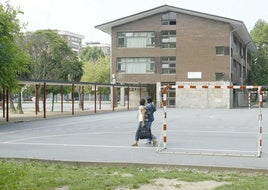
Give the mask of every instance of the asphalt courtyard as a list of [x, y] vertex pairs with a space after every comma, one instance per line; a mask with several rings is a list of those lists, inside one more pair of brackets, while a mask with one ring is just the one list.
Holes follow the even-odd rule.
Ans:
[[[141, 140], [138, 147], [130, 147], [134, 140], [135, 132], [138, 124], [136, 116], [136, 110], [100, 113], [81, 116], [64, 117], [41, 119], [31, 121], [2, 123], [0, 126], [0, 158], [7, 158], [30, 159], [92, 163], [146, 164], [161, 165], [174, 165], [179, 166], [228, 168], [249, 169], [255, 169], [268, 170], [268, 135], [266, 127], [268, 124], [268, 108], [261, 109], [262, 117], [261, 123], [259, 119], [260, 110], [257, 108], [250, 109], [246, 108], [242, 109], [183, 109], [167, 108], [167, 148], [163, 150], [162, 133], [163, 117], [164, 111], [160, 108], [158, 108], [152, 128], [153, 133], [158, 137], [159, 145], [155, 147], [145, 144], [145, 140]], [[259, 142], [259, 122], [263, 126], [262, 137], [263, 144], [261, 157], [257, 157], [258, 146]]]

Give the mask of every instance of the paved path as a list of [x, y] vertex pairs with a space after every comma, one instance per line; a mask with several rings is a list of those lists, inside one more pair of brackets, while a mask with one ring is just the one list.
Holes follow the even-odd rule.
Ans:
[[[266, 146], [268, 143], [268, 135], [266, 127], [268, 124], [268, 109], [262, 109], [263, 119], [263, 153], [261, 158], [256, 157], [258, 145], [258, 119], [259, 109], [248, 109], [243, 109], [167, 109], [167, 122], [168, 126], [167, 135], [167, 149], [158, 152], [158, 147], [153, 147], [146, 145], [144, 140], [139, 142], [139, 147], [133, 147], [129, 146], [134, 142], [135, 131], [137, 126], [136, 111], [126, 111], [118, 112], [93, 114], [85, 116], [80, 116], [60, 118], [54, 118], [15, 123], [6, 123], [0, 125], [0, 158], [21, 158], [55, 160], [81, 162], [135, 163], [144, 164], [153, 164], [193, 166], [222, 167], [260, 169], [268, 170], [268, 149]], [[161, 142], [161, 135], [162, 126], [163, 110], [159, 108], [155, 115], [156, 119], [153, 125], [153, 133], [158, 137], [158, 141]], [[163, 145], [160, 143], [159, 149]]]

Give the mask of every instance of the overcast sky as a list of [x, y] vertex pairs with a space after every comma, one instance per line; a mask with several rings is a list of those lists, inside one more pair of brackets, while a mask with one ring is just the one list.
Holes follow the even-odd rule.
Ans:
[[[110, 36], [102, 31], [95, 29], [95, 26], [127, 16], [151, 9], [165, 4], [177, 7], [201, 12], [230, 18], [243, 21], [250, 33], [258, 19], [262, 19], [268, 22], [268, 0], [186, 0], [9, 0], [9, 3], [15, 8], [20, 7], [21, 10], [24, 11], [24, 15], [19, 17], [22, 22], [27, 23], [27, 31], [34, 31], [40, 29], [54, 29], [70, 31], [84, 36], [85, 37], [84, 41], [91, 42], [91, 41], [105, 43], [110, 43]], [[7, 0], [0, 0], [2, 4]]]

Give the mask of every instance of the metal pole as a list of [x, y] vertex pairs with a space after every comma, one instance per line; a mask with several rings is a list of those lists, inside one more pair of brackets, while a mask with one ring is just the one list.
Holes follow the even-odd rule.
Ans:
[[64, 96], [63, 98], [64, 92], [63, 85], [61, 85], [61, 112], [63, 112], [63, 102]]
[[97, 96], [96, 92], [97, 94], [96, 89], [96, 85], [94, 85], [94, 111], [96, 114], [96, 106]]
[[259, 120], [258, 124], [259, 128], [258, 139], [258, 149], [257, 156], [260, 157], [261, 157], [262, 153], [262, 109], [263, 99], [262, 95], [263, 95], [262, 91], [262, 87], [260, 87], [258, 88], [259, 102]]
[[[163, 118], [162, 136], [163, 144], [163, 149], [166, 149], [167, 147], [167, 90], [172, 88], [172, 86], [170, 85], [168, 85], [164, 87], [162, 91], [163, 96], [162, 100], [162, 104], [164, 113]], [[159, 147], [160, 143], [158, 146], [158, 151], [159, 149]]]
[[35, 84], [35, 115], [39, 114], [38, 113], [37, 107], [38, 105], [37, 106], [38, 96], [38, 86], [39, 85]]
[[83, 112], [84, 110], [84, 86], [82, 86], [82, 95], [81, 100], [82, 98], [81, 102], [81, 107]]
[[130, 93], [130, 89], [128, 85], [128, 90], [127, 99], [128, 105], [127, 103], [127, 108], [129, 111], [129, 105], [130, 105], [129, 101], [130, 97], [129, 98]]
[[43, 118], [46, 118], [46, 83], [44, 83], [43, 89], [44, 93], [43, 91], [44, 94], [43, 103], [43, 109], [44, 113]]
[[72, 100], [71, 99], [72, 102], [72, 115], [74, 115], [74, 82], [72, 85], [72, 93], [71, 94], [72, 98], [71, 96]]
[[35, 88], [35, 114], [37, 115], [39, 110], [38, 109], [39, 98], [38, 95], [38, 86], [36, 83]]
[[5, 110], [6, 112], [5, 105], [5, 87], [3, 87], [3, 92], [2, 97], [3, 103], [2, 101], [3, 114], [3, 118], [5, 118]]
[[115, 106], [116, 98], [115, 99], [116, 96], [115, 91], [115, 87], [113, 84], [112, 88], [113, 92], [113, 98], [112, 96], [113, 102], [112, 103], [113, 107], [112, 105], [113, 109], [112, 108], [113, 112], [115, 110]]
[[102, 97], [102, 93], [101, 95], [102, 91], [101, 93], [101, 87], [99, 87], [99, 110], [101, 110], [101, 104], [102, 98], [101, 100]]
[[250, 110], [251, 108], [251, 91], [249, 91], [248, 94], [248, 104]]
[[6, 120], [8, 123], [9, 119], [9, 91], [7, 88], [6, 93]]
[[167, 113], [166, 109], [167, 103], [167, 89], [166, 86], [163, 90], [163, 103], [162, 101], [164, 113], [163, 118], [163, 148], [166, 149], [167, 143], [167, 132], [166, 134], [167, 128]]

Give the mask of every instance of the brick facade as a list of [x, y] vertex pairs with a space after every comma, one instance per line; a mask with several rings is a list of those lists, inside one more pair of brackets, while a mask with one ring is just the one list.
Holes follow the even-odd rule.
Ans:
[[[154, 85], [156, 89], [153, 96], [159, 107], [161, 103], [160, 88], [162, 83], [200, 83], [220, 83], [242, 85], [245, 83], [247, 73], [250, 68], [251, 56], [251, 51], [256, 50], [254, 45], [247, 48], [246, 40], [251, 39], [243, 23], [243, 22], [207, 14], [182, 9], [165, 5], [142, 13], [131, 16], [117, 20], [111, 25], [113, 22], [99, 26], [99, 28], [109, 26], [112, 42], [112, 66], [111, 71], [116, 77], [117, 82], [122, 83], [137, 83]], [[117, 71], [117, 58], [134, 58], [136, 57], [149, 57], [154, 58], [155, 64], [155, 70], [151, 73], [141, 73], [137, 74], [121, 73]], [[155, 36], [155, 43], [154, 47], [140, 48], [126, 48], [118, 47], [118, 32], [154, 32]], [[219, 95], [219, 91], [214, 93], [210, 90], [211, 98], [210, 102], [215, 102], [215, 106], [207, 102], [205, 107], [233, 107], [233, 93], [231, 92], [223, 92]], [[173, 74], [161, 74], [161, 57], [168, 57], [176, 57], [176, 72]], [[162, 41], [161, 36], [161, 31], [176, 31], [176, 48], [161, 48]], [[176, 25], [161, 25], [162, 14], [175, 11], [176, 15]], [[175, 107], [196, 107], [189, 104], [193, 101], [186, 101], [186, 105], [181, 103], [180, 97], [187, 98], [187, 94], [181, 94], [176, 91]], [[216, 55], [216, 47], [224, 47], [224, 55]], [[207, 101], [207, 96], [202, 101], [202, 97], [197, 93], [195, 97], [201, 99], [197, 102], [203, 101]], [[153, 92], [143, 92], [144, 96], [149, 95]], [[222, 79], [217, 79], [216, 74], [221, 74]], [[219, 101], [218, 96], [226, 100]], [[125, 21], [118, 24], [116, 24], [120, 21]], [[141, 15], [146, 14], [146, 16]]]

